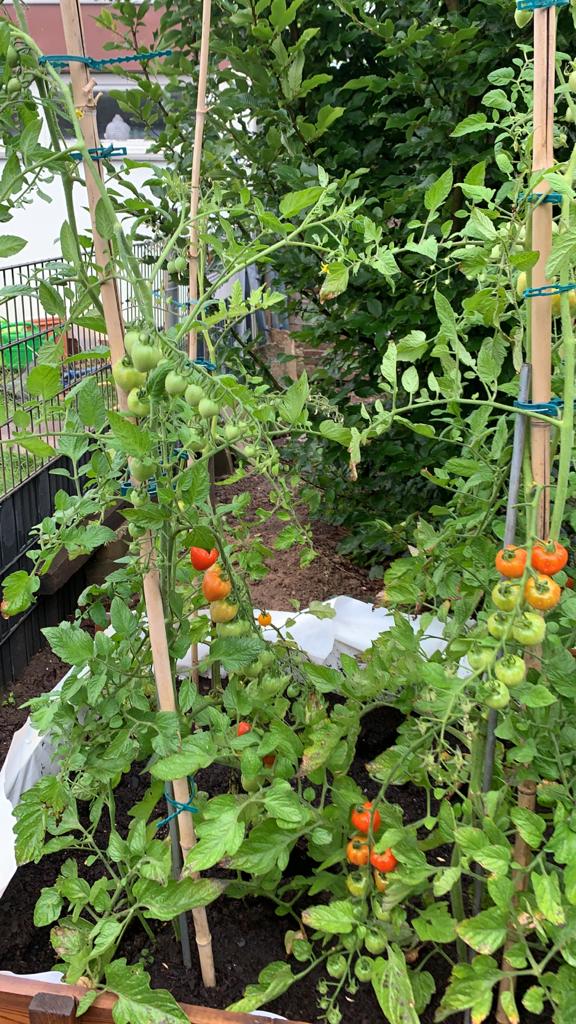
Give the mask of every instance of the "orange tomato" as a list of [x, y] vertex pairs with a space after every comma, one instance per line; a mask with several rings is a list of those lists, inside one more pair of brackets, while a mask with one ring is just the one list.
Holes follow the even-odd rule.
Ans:
[[525, 549], [513, 545], [509, 545], [505, 548], [500, 550], [497, 554], [495, 560], [495, 565], [497, 570], [500, 574], [509, 578], [518, 578], [522, 576], [525, 569], [527, 558], [527, 553]]
[[232, 587], [230, 580], [222, 577], [222, 568], [217, 564], [206, 571], [203, 578], [202, 587], [202, 591], [206, 599], [210, 602], [223, 600], [230, 594]]
[[561, 595], [561, 589], [558, 583], [548, 576], [543, 574], [538, 574], [536, 578], [532, 577], [527, 580], [525, 587], [525, 598], [528, 604], [532, 607], [543, 611], [547, 611], [553, 608], [559, 603]]
[[348, 862], [357, 866], [364, 866], [368, 864], [370, 857], [370, 848], [367, 840], [363, 834], [357, 834], [352, 836], [347, 845], [346, 854]]

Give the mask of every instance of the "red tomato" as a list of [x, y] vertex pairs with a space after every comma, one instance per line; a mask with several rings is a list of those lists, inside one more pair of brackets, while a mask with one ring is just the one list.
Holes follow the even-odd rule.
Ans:
[[537, 541], [532, 550], [532, 566], [538, 571], [549, 576], [553, 576], [564, 568], [568, 561], [568, 552], [566, 548], [556, 541], [546, 543]]
[[252, 728], [251, 724], [245, 721], [238, 722], [237, 731], [237, 736], [241, 736], [246, 734], [250, 732]]
[[270, 767], [274, 765], [276, 758], [275, 754], [268, 754], [264, 755], [262, 759], [265, 766]]
[[372, 827], [372, 832], [376, 832], [380, 826], [381, 820], [381, 816], [378, 810], [372, 811], [372, 803], [367, 801], [363, 805], [357, 806], [353, 809], [351, 817], [352, 826], [359, 832], [368, 833], [370, 829], [370, 823]]
[[218, 559], [219, 555], [218, 549], [214, 548], [209, 552], [203, 548], [194, 546], [190, 548], [190, 557], [192, 565], [196, 570], [205, 571], [214, 565]]
[[380, 872], [385, 874], [393, 871], [396, 867], [398, 862], [391, 849], [389, 848], [382, 853], [372, 852], [370, 858], [370, 864]]

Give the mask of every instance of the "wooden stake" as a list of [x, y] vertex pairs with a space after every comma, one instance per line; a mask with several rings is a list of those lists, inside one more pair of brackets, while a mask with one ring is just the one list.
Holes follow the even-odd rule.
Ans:
[[[159, 705], [162, 711], [177, 711], [165, 626], [164, 611], [160, 588], [159, 574], [155, 563], [153, 547], [149, 533], [143, 541], [142, 553], [149, 567], [144, 579], [144, 590], [148, 620], [148, 624]], [[203, 981], [206, 987], [214, 987], [216, 983], [212, 947], [212, 940], [208, 925], [206, 909], [201, 907], [192, 911]], [[188, 812], [181, 812], [177, 819], [179, 827], [181, 849], [183, 862], [196, 842], [192, 813]], [[187, 777], [172, 781], [175, 800], [183, 804], [190, 803], [190, 792]]]
[[[199, 268], [199, 234], [197, 217], [199, 208], [202, 152], [204, 125], [207, 111], [206, 104], [206, 91], [211, 23], [211, 0], [203, 0], [201, 40], [193, 154], [191, 180], [189, 266], [189, 296], [191, 307], [198, 298], [199, 288], [198, 274]], [[189, 359], [197, 359], [197, 331], [193, 329], [189, 335]]]
[[[553, 140], [556, 39], [556, 8], [534, 10], [534, 53], [533, 172], [542, 172], [554, 164]], [[536, 403], [548, 403], [551, 397], [551, 296], [540, 296], [530, 299], [532, 384], [532, 401]], [[534, 483], [542, 488], [537, 514], [536, 528], [539, 538], [547, 540], [549, 533], [550, 507], [550, 430], [549, 425], [531, 418], [531, 464]], [[537, 288], [549, 283], [545, 270], [552, 244], [552, 204], [540, 203], [535, 206], [532, 218], [532, 248], [540, 254], [532, 273], [532, 287]], [[496, 1019], [499, 1024], [511, 1024], [502, 1003], [502, 996], [508, 992], [514, 994], [515, 978], [511, 974], [500, 982]], [[536, 785], [527, 781], [518, 788], [518, 806], [533, 811], [536, 803]], [[532, 852], [518, 832], [515, 839], [514, 860], [524, 868], [531, 862]], [[528, 873], [521, 870], [512, 874], [516, 893], [525, 889], [528, 883]], [[511, 936], [505, 945], [501, 967], [505, 971], [512, 971], [505, 954], [513, 940]], [[544, 194], [549, 191], [549, 185], [544, 179], [533, 191]]]
[[[98, 187], [89, 164], [85, 160], [84, 167], [92, 225], [94, 248], [100, 279], [100, 290], [109, 345], [113, 363], [124, 356], [124, 339], [122, 308], [116, 280], [110, 270], [111, 254], [108, 242], [100, 236], [96, 226], [96, 208], [99, 198]], [[96, 100], [94, 96], [95, 83], [86, 66], [79, 62], [71, 62], [69, 68], [74, 102], [77, 110], [84, 139], [88, 148], [97, 148], [100, 144], [96, 116]], [[67, 52], [72, 55], [86, 56], [82, 19], [79, 0], [60, 0], [60, 6]], [[118, 404], [121, 409], [126, 409], [126, 395], [118, 391]], [[98, 174], [103, 177], [102, 166], [97, 163]]]
[[[141, 551], [144, 561], [149, 567], [144, 579], [144, 591], [159, 706], [161, 710], [175, 711], [176, 707], [159, 576], [155, 563], [152, 538], [148, 533], [142, 543]], [[100, 286], [109, 344], [113, 363], [124, 354], [122, 309], [116, 281], [111, 270], [111, 253], [107, 243], [99, 234], [96, 222], [96, 209], [100, 196], [90, 165], [85, 161], [86, 182], [97, 263], [100, 269]], [[93, 92], [95, 84], [84, 64], [71, 61], [70, 70], [74, 101], [78, 110], [82, 111], [80, 122], [84, 139], [89, 148], [100, 146], [96, 118], [96, 103]], [[216, 986], [211, 940], [205, 907], [192, 910], [203, 980], [206, 987]], [[70, 55], [86, 56], [81, 12], [79, 0], [60, 0], [67, 51]], [[196, 841], [191, 813], [182, 813], [177, 817], [183, 861]], [[187, 778], [173, 781], [174, 796], [179, 803], [186, 804], [191, 800]], [[119, 408], [126, 408], [126, 396], [117, 388]]]

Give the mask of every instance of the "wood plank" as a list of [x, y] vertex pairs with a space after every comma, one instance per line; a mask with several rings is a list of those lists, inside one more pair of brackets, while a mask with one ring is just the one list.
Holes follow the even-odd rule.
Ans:
[[[48, 572], [41, 577], [39, 595], [52, 595], [62, 588], [67, 581], [94, 555], [94, 551], [71, 560], [63, 548], [55, 557]], [[127, 502], [119, 502], [116, 507], [109, 511], [103, 521], [103, 525], [115, 530], [123, 523], [122, 509], [127, 507]], [[81, 525], [87, 525], [92, 519], [84, 519]]]
[[30, 1024], [69, 1024], [76, 1019], [76, 1001], [73, 996], [48, 993], [37, 993], [30, 1002], [28, 1013]]
[[[86, 990], [79, 986], [72, 986], [16, 977], [0, 974], [0, 1024], [30, 1024], [28, 1009], [31, 1001], [38, 993], [71, 996], [79, 1000]], [[257, 1018], [244, 1013], [231, 1013], [226, 1011], [182, 1003], [181, 1006], [188, 1018], [190, 1024], [256, 1024]], [[104, 993], [80, 1019], [87, 1024], [112, 1024], [111, 1008], [116, 1000], [113, 995]], [[305, 1022], [287, 1021], [287, 1024], [305, 1024]]]

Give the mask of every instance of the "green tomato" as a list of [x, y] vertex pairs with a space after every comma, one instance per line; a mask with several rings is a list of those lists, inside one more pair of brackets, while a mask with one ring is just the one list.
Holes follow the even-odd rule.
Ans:
[[18, 51], [11, 43], [8, 47], [6, 54], [6, 63], [9, 68], [12, 68], [16, 66], [19, 60], [19, 56]]
[[364, 942], [365, 947], [370, 954], [379, 955], [386, 948], [387, 942], [386, 934], [374, 929], [367, 932]]
[[368, 875], [359, 871], [355, 871], [347, 875], [346, 882], [348, 890], [353, 897], [360, 897], [366, 895], [369, 887], [369, 880]]
[[532, 18], [532, 12], [529, 10], [520, 10], [516, 9], [514, 13], [514, 19], [517, 27], [521, 29], [527, 26], [531, 22]]
[[17, 77], [13, 77], [7, 82], [6, 90], [8, 95], [13, 97], [20, 93], [21, 85], [19, 80]]
[[139, 339], [139, 331], [135, 329], [128, 329], [124, 336], [124, 346], [127, 353], [131, 355], [134, 345], [138, 343]]
[[360, 956], [356, 961], [354, 971], [356, 976], [360, 982], [368, 982], [371, 980], [373, 968], [373, 961], [370, 957]]
[[171, 259], [172, 260], [169, 260], [166, 267], [167, 271], [170, 276], [174, 276], [176, 273], [176, 261]]
[[146, 374], [138, 371], [133, 365], [131, 361], [127, 356], [113, 364], [112, 371], [112, 375], [115, 382], [118, 387], [127, 394], [135, 388], [142, 387], [146, 382]]
[[347, 971], [347, 962], [345, 957], [341, 954], [334, 954], [328, 958], [326, 965], [326, 969], [329, 976], [334, 979], [341, 979]]
[[299, 697], [300, 693], [300, 685], [297, 683], [291, 683], [287, 688], [286, 692], [288, 697], [292, 699]]
[[372, 913], [377, 920], [384, 922], [388, 922], [391, 916], [390, 911], [385, 902], [385, 898], [382, 893], [373, 897], [372, 904]]
[[159, 363], [162, 357], [162, 353], [160, 347], [153, 344], [149, 341], [144, 342], [139, 339], [132, 347], [131, 357], [134, 365], [139, 371], [149, 371], [155, 368]]
[[186, 437], [185, 446], [188, 451], [193, 452], [200, 452], [204, 450], [207, 444], [207, 438], [192, 434]]
[[522, 658], [514, 654], [508, 654], [497, 661], [494, 670], [496, 678], [510, 688], [520, 685], [524, 681], [526, 673], [526, 667]]
[[165, 379], [165, 391], [171, 396], [177, 396], [182, 395], [186, 391], [187, 385], [186, 379], [181, 375], [172, 369], [167, 375]]
[[576, 70], [573, 70], [570, 74], [568, 78], [568, 85], [571, 92], [576, 92]]
[[492, 648], [482, 647], [478, 645], [474, 645], [468, 652], [466, 656], [471, 669], [476, 672], [483, 671], [487, 669], [492, 663], [494, 659], [495, 653]]
[[132, 478], [139, 482], [144, 482], [148, 480], [154, 475], [156, 468], [156, 464], [151, 460], [144, 460], [136, 458], [129, 458], [128, 462], [130, 474]]
[[241, 775], [241, 785], [245, 792], [249, 793], [253, 793], [257, 792], [260, 788], [260, 781], [258, 777], [248, 777], [244, 775]]
[[312, 802], [316, 799], [317, 793], [316, 795], [316, 791], [313, 787], [309, 786], [304, 789], [303, 794], [303, 798], [308, 802]]
[[184, 274], [188, 269], [188, 261], [185, 256], [180, 256], [175, 259], [174, 263], [176, 272], [180, 274]]
[[238, 638], [244, 635], [243, 627], [244, 623], [240, 620], [227, 623], [222, 623], [217, 625], [216, 631], [219, 636], [227, 637]]
[[241, 429], [236, 425], [232, 423], [226, 423], [223, 429], [223, 434], [226, 440], [230, 442], [233, 442], [237, 440], [241, 437]]
[[198, 404], [198, 411], [200, 416], [207, 419], [218, 415], [220, 410], [217, 403], [208, 398], [202, 398]]
[[184, 394], [185, 400], [191, 407], [197, 407], [202, 400], [206, 397], [205, 393], [201, 387], [195, 384], [189, 384], [186, 389]]
[[513, 611], [518, 605], [522, 596], [522, 589], [519, 583], [514, 583], [506, 580], [498, 582], [492, 591], [492, 600], [498, 610], [505, 611]]
[[141, 527], [134, 523], [129, 523], [128, 529], [130, 536], [134, 539], [138, 539], [144, 535], [146, 531], [145, 528]]
[[247, 444], [244, 448], [242, 453], [246, 458], [250, 459], [255, 457], [257, 453], [257, 448], [252, 444]]
[[129, 411], [134, 415], [140, 417], [148, 415], [150, 411], [150, 402], [144, 389], [134, 388], [128, 393], [127, 406]]
[[501, 612], [491, 614], [487, 621], [487, 628], [490, 635], [496, 639], [502, 639], [508, 630], [509, 617]]
[[513, 624], [512, 635], [517, 642], [525, 646], [530, 646], [540, 644], [544, 639], [546, 631], [545, 621], [541, 616], [534, 612], [524, 612], [522, 616]]
[[259, 655], [258, 659], [263, 668], [267, 668], [271, 666], [275, 661], [275, 657], [274, 652], [268, 649], [264, 649]]
[[494, 709], [501, 709], [507, 706], [510, 700], [510, 695], [507, 686], [498, 680], [490, 680], [484, 686], [482, 698], [487, 706]]

